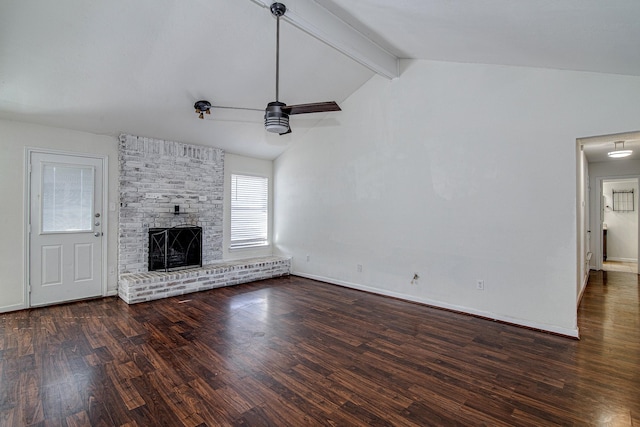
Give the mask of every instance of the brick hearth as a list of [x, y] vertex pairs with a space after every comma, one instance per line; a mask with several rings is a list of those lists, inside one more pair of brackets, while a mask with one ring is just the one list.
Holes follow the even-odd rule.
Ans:
[[221, 261], [200, 268], [171, 272], [152, 272], [123, 274], [120, 279], [119, 294], [120, 298], [130, 304], [164, 298], [226, 286], [241, 284], [290, 274], [291, 262], [290, 258], [274, 256], [228, 261]]

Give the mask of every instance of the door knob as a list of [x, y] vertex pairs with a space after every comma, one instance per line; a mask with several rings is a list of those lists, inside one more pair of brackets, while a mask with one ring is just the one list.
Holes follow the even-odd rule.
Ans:
[[100, 213], [95, 213], [95, 217], [98, 218], [100, 217]]
[[95, 232], [94, 235], [96, 237], [100, 237], [102, 233], [100, 232]]

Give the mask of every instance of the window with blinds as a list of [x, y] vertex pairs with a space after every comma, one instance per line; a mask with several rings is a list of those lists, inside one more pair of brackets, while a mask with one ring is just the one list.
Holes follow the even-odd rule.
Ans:
[[264, 177], [231, 174], [231, 224], [230, 249], [268, 245], [268, 178]]

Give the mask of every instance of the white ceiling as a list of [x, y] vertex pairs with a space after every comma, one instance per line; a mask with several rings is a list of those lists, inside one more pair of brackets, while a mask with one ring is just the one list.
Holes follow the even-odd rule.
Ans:
[[[206, 99], [216, 105], [262, 108], [275, 97], [275, 22], [268, 10], [249, 0], [25, 0], [0, 2], [0, 118], [4, 118], [113, 135], [124, 133], [216, 146], [235, 153], [275, 159], [297, 136], [316, 124], [321, 115], [292, 116], [293, 135], [279, 136], [264, 132], [261, 111], [216, 110], [204, 120], [197, 119], [192, 107], [195, 100]], [[316, 0], [318, 3], [398, 57], [541, 67], [613, 73], [640, 76], [640, 1], [631, 0]], [[280, 99], [289, 104], [334, 100], [340, 103], [367, 81], [373, 72], [289, 24], [282, 23]], [[340, 113], [330, 113], [333, 119], [325, 125], [340, 126]], [[308, 0], [289, 0], [289, 7]]]

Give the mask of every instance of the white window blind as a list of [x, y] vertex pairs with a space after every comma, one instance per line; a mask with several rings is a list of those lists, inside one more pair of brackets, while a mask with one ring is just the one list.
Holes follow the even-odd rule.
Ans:
[[42, 224], [42, 232], [50, 232], [87, 231], [92, 231], [94, 184], [94, 169], [90, 167], [54, 164], [42, 164], [42, 196], [41, 200]]
[[262, 177], [231, 174], [231, 235], [230, 248], [240, 248], [267, 245], [268, 205], [268, 178]]

